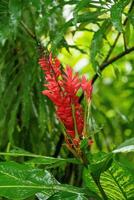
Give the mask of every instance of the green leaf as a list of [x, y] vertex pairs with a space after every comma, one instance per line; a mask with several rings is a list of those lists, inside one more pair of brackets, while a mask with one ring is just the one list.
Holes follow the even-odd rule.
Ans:
[[127, 169], [117, 162], [113, 162], [115, 163], [105, 172], [101, 174], [101, 178], [100, 179], [101, 185], [105, 191], [107, 195], [109, 200], [129, 200], [127, 199], [131, 200], [134, 199], [134, 176]]
[[11, 28], [11, 33], [12, 31], [15, 35], [16, 34], [17, 26], [18, 26], [21, 15], [22, 3], [22, 1], [20, 0], [10, 0], [9, 3], [9, 9], [10, 17], [9, 24]]
[[128, 14], [128, 17], [130, 22], [133, 26], [134, 28], [134, 8], [131, 13]]
[[32, 164], [39, 164], [44, 165], [48, 168], [53, 168], [58, 166], [63, 165], [67, 163], [81, 164], [80, 163], [78, 160], [74, 159], [69, 159], [55, 158], [49, 157], [45, 157], [43, 158], [35, 158], [27, 162], [27, 163]]
[[83, 178], [84, 186], [88, 187], [89, 189], [98, 194], [99, 194], [99, 192], [98, 188], [95, 183], [90, 173], [89, 169], [85, 168], [84, 167], [83, 174]]
[[124, 31], [123, 30], [122, 23], [122, 14], [125, 7], [129, 4], [130, 0], [120, 0], [116, 2], [115, 3], [111, 8], [111, 20], [116, 29], [120, 32]]
[[2, 1], [4, 0], [1, 0], [0, 3], [0, 42], [3, 46], [4, 44], [6, 40], [6, 39], [10, 37], [9, 21], [8, 12], [8, 0]]
[[89, 23], [97, 23], [95, 22], [100, 21], [102, 20], [98, 18], [100, 15], [104, 13], [105, 12], [100, 11], [98, 12], [89, 12], [82, 14], [76, 15], [76, 18], [75, 16], [73, 24], [86, 22]]
[[40, 169], [34, 169], [26, 165], [13, 162], [1, 162], [0, 165], [0, 196], [5, 197], [11, 199], [17, 199], [22, 200], [20, 199], [25, 199], [38, 193], [42, 192], [48, 196], [49, 196], [57, 192], [62, 192], [62, 193], [66, 192], [77, 195], [78, 193], [80, 196], [84, 196], [85, 191], [76, 187], [71, 186], [67, 185], [62, 185], [57, 182], [57, 181], [48, 171]]
[[19, 103], [19, 101], [17, 101], [17, 102], [13, 107], [13, 109], [11, 113], [10, 119], [8, 125], [8, 135], [10, 143], [13, 144], [13, 135], [12, 137], [16, 124], [16, 119]]
[[107, 170], [111, 165], [113, 160], [112, 155], [113, 154], [108, 153], [110, 154], [106, 154], [104, 153], [100, 152], [96, 154], [94, 154], [93, 159], [94, 159], [93, 163], [90, 164], [89, 167], [90, 172], [92, 173], [96, 180], [99, 180], [101, 173]]
[[97, 55], [97, 54], [101, 53], [102, 44], [104, 37], [106, 34], [106, 33], [110, 27], [111, 25], [110, 21], [108, 20], [104, 21], [104, 22], [98, 31], [96, 32], [95, 33], [92, 40], [91, 44], [91, 48], [90, 55], [92, 64], [95, 71], [99, 72], [97, 61], [96, 59]]
[[58, 200], [60, 199], [69, 200], [67, 199], [72, 200], [87, 200], [87, 199], [83, 194], [77, 193], [79, 194], [74, 194], [67, 192], [61, 192], [57, 193], [53, 195], [49, 198], [47, 199], [50, 200]]
[[133, 152], [134, 150], [134, 138], [130, 138], [132, 139], [129, 139], [124, 142], [120, 145], [114, 150], [111, 152], [116, 153], [122, 153]]
[[50, 185], [58, 183], [51, 174], [47, 171], [42, 170], [38, 169], [33, 169], [27, 166], [28, 165], [23, 165], [13, 162], [1, 162], [0, 165], [0, 196], [12, 199], [24, 199], [33, 195], [38, 192], [42, 191], [43, 190], [50, 194], [54, 193], [53, 192], [52, 186], [50, 190]]
[[15, 157], [21, 157], [19, 156], [25, 157], [29, 157], [34, 158], [30, 160], [25, 163], [32, 164], [39, 164], [49, 166], [47, 167], [52, 168], [56, 166], [66, 164], [66, 163], [81, 164], [81, 162], [79, 160], [71, 158], [63, 159], [65, 158], [56, 158], [50, 157], [39, 155], [33, 154], [22, 149], [15, 149], [17, 150], [13, 150], [9, 152], [0, 152], [0, 155]]

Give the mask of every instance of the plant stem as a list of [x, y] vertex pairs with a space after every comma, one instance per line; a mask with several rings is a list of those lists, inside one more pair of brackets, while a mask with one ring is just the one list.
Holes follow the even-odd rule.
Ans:
[[72, 113], [74, 125], [75, 132], [76, 136], [75, 134], [76, 138], [79, 138], [78, 130], [77, 129], [77, 125], [75, 113], [75, 106], [72, 102], [71, 107], [72, 105]]
[[27, 33], [32, 39], [38, 43], [36, 36], [32, 31], [24, 22], [24, 21], [21, 20], [20, 23]]
[[[99, 68], [101, 72], [107, 67], [111, 64], [118, 60], [124, 56], [132, 52], [133, 50], [134, 52], [134, 46], [130, 48], [125, 50], [126, 51], [124, 51], [120, 53], [116, 56], [110, 59], [106, 62], [105, 63], [103, 62], [99, 67]], [[93, 85], [94, 83], [97, 79], [99, 76], [99, 75], [97, 72], [93, 77], [92, 81]], [[79, 99], [79, 104], [81, 102], [84, 97], [84, 93], [83, 92]]]

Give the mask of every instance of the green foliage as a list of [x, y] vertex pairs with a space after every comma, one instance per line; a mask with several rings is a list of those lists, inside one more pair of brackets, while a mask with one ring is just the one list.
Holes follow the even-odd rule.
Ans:
[[124, 9], [130, 2], [130, 0], [126, 0], [122, 1], [120, 0], [118, 1], [112, 6], [111, 11], [111, 20], [116, 29], [120, 32], [124, 31], [123, 30], [122, 21], [122, 14], [124, 10]]
[[134, 151], [134, 138], [132, 138], [125, 141], [125, 142], [120, 145], [119, 146], [118, 148], [113, 151], [113, 153], [120, 153], [121, 151], [121, 153], [125, 152], [123, 153], [130, 152]]
[[[1, 199], [35, 199], [35, 195], [38, 200], [56, 199], [85, 200], [90, 198], [99, 200], [104, 199], [116, 200], [121, 199], [134, 199], [134, 179], [133, 175], [134, 169], [134, 158], [133, 154], [134, 148], [134, 140], [133, 136], [134, 128], [134, 55], [134, 4], [133, 0], [100, 0], [96, 1], [92, 0], [63, 0], [59, 1], [41, 0], [38, 1], [34, 0], [25, 1], [13, 0], [1, 0], [0, 5], [0, 115], [0, 195]], [[63, 128], [60, 124], [55, 115], [55, 109], [51, 102], [40, 93], [44, 88], [44, 77], [38, 65], [38, 59], [40, 55], [39, 41], [46, 51], [52, 51], [54, 55], [58, 56], [63, 66], [67, 64], [71, 66], [81, 74], [86, 74], [89, 79], [93, 79], [94, 85], [91, 107], [88, 122], [89, 131], [87, 130], [88, 137], [93, 139], [93, 144], [90, 148], [87, 139], [83, 140], [81, 144], [81, 149], [83, 153], [83, 159], [72, 158], [72, 154], [69, 153], [63, 141]]]
[[100, 28], [97, 32], [96, 31], [92, 40], [91, 47], [91, 61], [95, 70], [99, 73], [99, 69], [98, 64], [96, 60], [96, 57], [99, 52], [100, 54], [100, 50], [102, 46], [103, 38], [105, 38], [105, 36], [106, 36], [111, 25], [110, 21], [109, 20], [105, 20], [101, 27]]
[[18, 164], [14, 162], [2, 162], [4, 163], [0, 163], [0, 195], [4, 197], [6, 197], [10, 199], [24, 199], [31, 196], [35, 194], [43, 191], [44, 194], [49, 197], [50, 196], [58, 191], [62, 191], [62, 196], [66, 195], [66, 191], [69, 195], [72, 195], [72, 199], [75, 199], [73, 198], [79, 196], [83, 199], [86, 199], [80, 189], [77, 190], [77, 188], [70, 187], [66, 185], [60, 185], [48, 171], [46, 171], [39, 169], [33, 169], [29, 167], [26, 165]]

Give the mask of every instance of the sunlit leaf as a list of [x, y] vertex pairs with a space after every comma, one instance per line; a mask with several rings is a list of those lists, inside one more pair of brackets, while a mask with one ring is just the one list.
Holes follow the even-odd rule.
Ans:
[[132, 173], [130, 172], [124, 167], [117, 162], [115, 162], [106, 172], [102, 173], [101, 178], [101, 184], [108, 197], [108, 199], [112, 200], [116, 199], [117, 200], [123, 199], [122, 200], [130, 199], [132, 200], [134, 197], [134, 177]]
[[122, 153], [133, 152], [134, 150], [134, 138], [130, 138], [132, 139], [129, 139], [124, 142], [120, 145], [114, 150], [111, 152], [116, 153]]

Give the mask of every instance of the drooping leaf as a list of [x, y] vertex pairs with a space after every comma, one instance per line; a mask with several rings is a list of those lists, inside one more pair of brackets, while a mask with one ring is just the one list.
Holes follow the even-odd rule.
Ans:
[[134, 197], [134, 178], [133, 174], [128, 171], [128, 169], [127, 169], [117, 162], [114, 162], [112, 166], [105, 172], [101, 174], [101, 178], [100, 179], [101, 185], [106, 193], [108, 197], [109, 200], [128, 200], [126, 199], [132, 200]]
[[92, 64], [95, 71], [98, 72], [99, 72], [97, 60], [96, 61], [97, 54], [101, 53], [102, 43], [105, 35], [111, 25], [110, 21], [108, 20], [106, 20], [102, 25], [98, 31], [96, 32], [95, 33], [92, 40], [91, 47], [90, 55]]
[[134, 28], [134, 8], [131, 13], [128, 14], [128, 19], [129, 17], [130, 22], [133, 26]]
[[8, 14], [9, 16], [8, 11], [8, 0], [1, 0], [0, 3], [0, 28], [1, 26], [0, 31], [0, 44], [4, 45], [5, 42], [8, 37], [9, 39], [10, 34], [9, 25], [9, 19]]
[[130, 138], [132, 139], [129, 139], [124, 142], [120, 145], [114, 150], [111, 152], [116, 153], [122, 153], [133, 152], [134, 150], [134, 138]]
[[12, 111], [8, 125], [8, 135], [10, 143], [14, 144], [13, 143], [13, 135], [12, 135], [14, 131], [16, 124], [16, 118], [19, 104], [19, 100], [13, 107], [13, 111]]
[[48, 167], [49, 168], [54, 168], [56, 166], [65, 165], [63, 164], [70, 163], [76, 164], [80, 164], [82, 163], [78, 160], [74, 158], [68, 158], [66, 159], [62, 158], [58, 158], [50, 157], [39, 155], [33, 154], [22, 149], [19, 148], [15, 150], [11, 150], [10, 152], [0, 152], [0, 155], [6, 156], [17, 157], [26, 157], [33, 158], [25, 163], [32, 165], [35, 164], [40, 164]]
[[10, 16], [9, 21], [9, 25], [11, 28], [11, 32], [13, 32], [13, 34], [16, 34], [16, 30], [18, 25], [20, 21], [21, 13], [22, 5], [22, 1], [20, 0], [9, 0], [9, 10]]
[[130, 0], [120, 0], [116, 2], [115, 3], [111, 8], [111, 20], [116, 29], [120, 32], [124, 31], [123, 30], [122, 23], [122, 14], [125, 7], [129, 4]]

